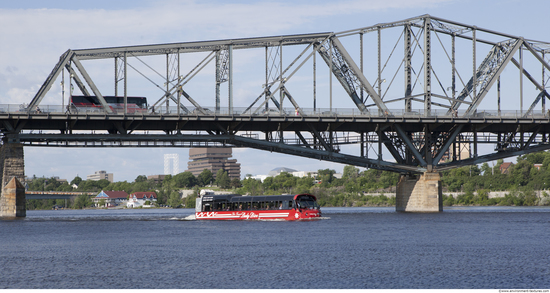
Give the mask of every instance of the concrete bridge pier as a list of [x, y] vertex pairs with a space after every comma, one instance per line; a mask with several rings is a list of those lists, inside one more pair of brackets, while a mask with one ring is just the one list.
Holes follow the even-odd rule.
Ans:
[[26, 203], [24, 183], [25, 178], [24, 173], [24, 160], [23, 145], [18, 143], [4, 143], [0, 149], [0, 173], [2, 176], [1, 181], [2, 187], [0, 199], [0, 217], [26, 217]]
[[442, 212], [442, 185], [440, 175], [438, 172], [426, 172], [417, 178], [415, 176], [403, 175], [400, 178], [397, 184], [396, 193], [396, 211], [401, 212]]

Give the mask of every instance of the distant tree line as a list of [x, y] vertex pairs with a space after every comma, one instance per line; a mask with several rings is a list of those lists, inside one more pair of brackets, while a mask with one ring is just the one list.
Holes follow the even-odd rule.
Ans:
[[[230, 180], [227, 172], [222, 169], [217, 172], [215, 178], [211, 171], [205, 169], [196, 177], [190, 172], [183, 172], [173, 176], [167, 175], [161, 184], [149, 179], [144, 175], [140, 175], [132, 182], [125, 181], [112, 183], [106, 180], [92, 181], [76, 177], [68, 184], [59, 182], [53, 178], [34, 178], [28, 183], [30, 191], [74, 191], [87, 192], [89, 196], [81, 196], [71, 200], [69, 206], [73, 208], [83, 208], [91, 205], [91, 198], [102, 190], [126, 191], [129, 195], [134, 192], [153, 191], [157, 193], [159, 205], [194, 207], [196, 197], [202, 188], [213, 184], [212, 189], [230, 190], [238, 194], [259, 195], [311, 193], [316, 196], [321, 206], [395, 206], [395, 198], [386, 196], [390, 192], [394, 192], [399, 178], [399, 173], [369, 169], [362, 172], [354, 166], [344, 166], [342, 178], [335, 178], [333, 169], [320, 169], [316, 177], [297, 177], [285, 172], [273, 177], [267, 177], [263, 182], [251, 178]], [[512, 205], [517, 206], [550, 205], [549, 193], [535, 194], [540, 190], [546, 190], [550, 181], [550, 152], [540, 152], [517, 157], [517, 163], [511, 166], [504, 175], [500, 171], [501, 159], [492, 167], [485, 163], [480, 166], [475, 165], [457, 168], [442, 173], [442, 180], [445, 205]], [[63, 205], [65, 200], [27, 200], [27, 209], [50, 209], [54, 204]], [[507, 196], [500, 198], [488, 198], [489, 191], [507, 191]], [[194, 193], [183, 199], [178, 191], [182, 189], [193, 189]], [[456, 198], [444, 194], [449, 192], [464, 192]], [[379, 196], [366, 195], [366, 193], [379, 193]], [[73, 184], [79, 185], [77, 189], [71, 188]], [[537, 169], [534, 164], [542, 164]]]

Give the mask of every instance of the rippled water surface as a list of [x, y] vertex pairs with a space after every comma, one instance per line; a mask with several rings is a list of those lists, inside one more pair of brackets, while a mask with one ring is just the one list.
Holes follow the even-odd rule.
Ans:
[[324, 218], [319, 220], [291, 222], [279, 221], [195, 221], [192, 209], [88, 210], [28, 211], [25, 219], [0, 220], [0, 288], [550, 288], [550, 208], [491, 207], [487, 208], [446, 208], [443, 213], [427, 214], [396, 213], [393, 208], [322, 208]]

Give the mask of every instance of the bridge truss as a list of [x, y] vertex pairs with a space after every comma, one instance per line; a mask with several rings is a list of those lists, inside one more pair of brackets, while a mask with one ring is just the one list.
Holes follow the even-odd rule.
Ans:
[[[545, 103], [550, 97], [548, 93], [550, 43], [531, 40], [426, 15], [404, 20], [340, 32], [93, 49], [69, 50], [65, 52], [31, 102], [20, 109], [8, 109], [0, 115], [3, 143], [19, 143], [30, 146], [93, 147], [173, 147], [224, 146], [247, 147], [371, 168], [407, 173], [436, 171], [549, 149], [550, 119]], [[65, 82], [65, 71], [73, 88], [85, 96], [96, 96], [101, 106], [83, 110], [63, 105], [50, 106], [40, 104], [56, 81]], [[128, 91], [147, 86], [159, 91], [157, 98], [149, 96], [148, 110], [131, 113], [128, 109]], [[107, 61], [114, 65], [114, 75], [89, 71], [93, 63]], [[111, 92], [114, 80], [114, 95], [124, 97], [123, 107], [113, 108], [103, 97]], [[479, 144], [489, 144], [495, 147], [486, 154], [479, 154]], [[247, 86], [245, 95], [234, 89], [238, 81]], [[247, 67], [260, 69], [241, 79]], [[190, 69], [182, 72], [182, 60], [189, 60]]]

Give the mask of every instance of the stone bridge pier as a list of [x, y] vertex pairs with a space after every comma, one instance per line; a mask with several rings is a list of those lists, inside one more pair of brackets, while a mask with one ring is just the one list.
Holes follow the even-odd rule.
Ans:
[[23, 145], [19, 143], [4, 143], [0, 149], [0, 174], [2, 174], [1, 181], [2, 187], [0, 199], [0, 217], [26, 217], [26, 204], [24, 182], [25, 178], [24, 173], [24, 158]]
[[401, 212], [442, 212], [442, 186], [440, 173], [436, 172], [426, 172], [417, 178], [415, 176], [403, 175], [400, 178], [397, 184], [396, 195], [396, 211]]

